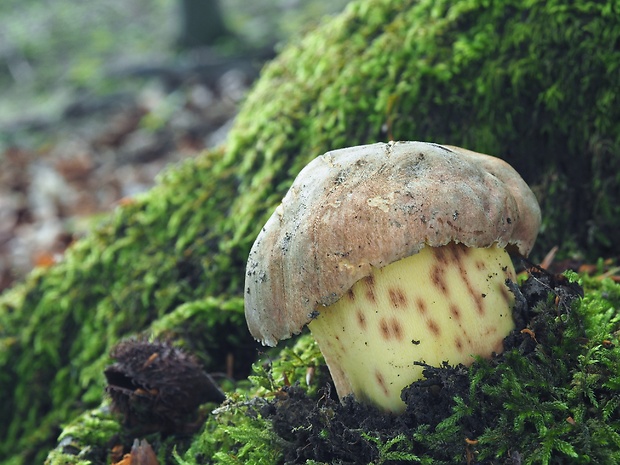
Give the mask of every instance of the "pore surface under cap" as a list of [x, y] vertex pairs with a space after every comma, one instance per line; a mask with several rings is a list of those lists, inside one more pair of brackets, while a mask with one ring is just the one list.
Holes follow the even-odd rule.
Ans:
[[315, 159], [301, 171], [280, 205], [263, 228], [250, 252], [246, 274], [245, 312], [248, 326], [254, 337], [271, 346], [299, 331], [316, 315], [316, 310], [334, 303], [358, 280], [369, 275], [373, 267], [379, 268], [416, 253], [426, 245], [433, 247], [455, 242], [471, 247], [488, 247], [496, 243], [501, 247], [511, 245], [524, 255], [528, 254], [535, 240], [540, 223], [540, 210], [532, 192], [515, 170], [502, 160], [455, 147], [419, 142], [398, 142], [367, 145], [332, 151]]

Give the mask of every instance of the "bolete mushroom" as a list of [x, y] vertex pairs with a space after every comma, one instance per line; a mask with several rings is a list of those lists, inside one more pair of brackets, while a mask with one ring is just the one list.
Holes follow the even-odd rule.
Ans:
[[423, 376], [415, 360], [439, 367], [442, 362], [471, 364], [476, 356], [488, 357], [503, 350], [502, 339], [513, 329], [512, 308], [514, 299], [505, 282], [516, 278], [509, 252], [527, 255], [533, 246], [541, 221], [539, 205], [529, 187], [512, 167], [500, 159], [455, 147], [419, 142], [395, 142], [353, 147], [329, 152], [313, 160], [299, 174], [280, 205], [266, 223], [252, 247], [247, 264], [245, 288], [245, 313], [250, 333], [264, 344], [274, 346], [278, 341], [300, 332], [307, 323], [322, 351], [340, 397], [352, 394], [359, 400], [373, 403], [386, 411], [401, 412], [405, 406], [400, 397], [401, 389]]

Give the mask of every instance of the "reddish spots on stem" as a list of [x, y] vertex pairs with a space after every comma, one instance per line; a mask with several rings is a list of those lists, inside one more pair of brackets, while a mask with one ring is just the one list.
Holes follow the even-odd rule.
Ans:
[[383, 318], [379, 323], [379, 327], [382, 338], [386, 340], [386, 341], [394, 338], [400, 341], [402, 341], [404, 337], [404, 331], [399, 320], [397, 318], [393, 318], [388, 321], [387, 319]]
[[463, 343], [461, 339], [457, 336], [455, 340], [455, 345], [458, 351], [462, 353], [464, 350]]
[[440, 265], [435, 265], [431, 272], [431, 280], [434, 286], [438, 288], [444, 295], [448, 295], [448, 291], [444, 275], [446, 270]]
[[427, 305], [425, 301], [423, 299], [419, 298], [418, 298], [416, 302], [416, 306], [420, 313], [424, 315], [427, 311]]
[[361, 310], [358, 309], [356, 313], [358, 323], [363, 331], [364, 330], [366, 329], [366, 318], [364, 314]]
[[351, 301], [355, 301], [355, 295], [352, 289], [349, 289], [346, 294], [347, 298]]
[[428, 320], [427, 321], [427, 325], [429, 329], [433, 334], [435, 336], [439, 336], [441, 331], [440, 330], [439, 326], [434, 320], [430, 319]]
[[460, 327], [461, 330], [459, 334], [462, 341], [466, 341], [462, 344], [464, 345], [468, 345], [470, 348], [472, 345], [472, 339], [468, 332], [466, 328]]
[[466, 273], [462, 273], [461, 275], [466, 286], [468, 293], [471, 297], [476, 307], [478, 314], [482, 316], [485, 314], [484, 301], [484, 297], [480, 293], [476, 291], [467, 277]]
[[447, 260], [444, 247], [437, 247], [432, 249], [433, 252], [438, 262], [442, 264], [447, 264]]
[[388, 396], [389, 394], [385, 380], [382, 374], [377, 370], [375, 372], [375, 379], [385, 395]]
[[380, 324], [380, 329], [382, 337], [386, 340], [390, 338], [390, 329], [388, 323], [386, 319], [381, 319]]
[[361, 280], [364, 286], [366, 299], [371, 302], [374, 303], [376, 302], [375, 291], [374, 289], [375, 285], [374, 275], [369, 275]]
[[463, 245], [459, 244], [453, 244], [449, 249], [451, 253], [453, 262], [458, 264], [460, 265], [462, 258], [466, 253], [466, 249]]
[[481, 260], [477, 260], [475, 264], [477, 270], [482, 271], [486, 269], [486, 267], [485, 263]]
[[470, 249], [462, 244], [453, 244], [453, 246], [449, 249], [452, 255], [454, 261], [458, 266], [461, 277], [475, 305], [479, 315], [483, 316], [485, 312], [483, 297], [475, 290], [467, 276], [467, 271], [462, 262], [462, 258], [470, 253]]
[[341, 353], [341, 354], [345, 354], [347, 351], [346, 347], [345, 346], [339, 336], [336, 333], [335, 337], [334, 337], [337, 342], [337, 344], [338, 345], [334, 346], [334, 350]]
[[392, 307], [397, 308], [402, 308], [406, 307], [407, 303], [407, 299], [405, 294], [402, 289], [398, 288], [389, 288], [389, 294], [390, 300]]
[[450, 304], [450, 305], [449, 309], [451, 314], [456, 320], [460, 320], [461, 316], [461, 312], [458, 306], [454, 304]]
[[476, 293], [472, 290], [471, 294], [475, 304], [479, 315], [483, 316], [485, 313], [484, 302], [484, 298], [483, 296]]
[[392, 332], [395, 338], [400, 341], [403, 339], [403, 330], [401, 326], [399, 321], [396, 319], [392, 319], [391, 324]]

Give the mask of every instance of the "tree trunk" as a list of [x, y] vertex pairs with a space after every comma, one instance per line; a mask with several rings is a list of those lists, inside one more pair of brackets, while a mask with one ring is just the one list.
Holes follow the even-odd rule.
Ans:
[[186, 49], [212, 45], [217, 40], [229, 34], [229, 32], [224, 22], [220, 6], [218, 0], [180, 0], [180, 23], [181, 29], [179, 35], [179, 45]]

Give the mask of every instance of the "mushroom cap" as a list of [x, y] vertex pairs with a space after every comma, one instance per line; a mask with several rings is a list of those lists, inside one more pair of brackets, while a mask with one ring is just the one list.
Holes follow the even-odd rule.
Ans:
[[535, 241], [541, 221], [540, 208], [533, 193], [515, 170], [503, 160], [456, 147], [420, 142], [390, 142], [353, 147], [328, 152], [309, 163], [298, 175], [290, 189], [258, 235], [249, 255], [245, 284], [245, 316], [251, 334], [265, 345], [275, 346], [278, 341], [297, 333], [317, 315], [317, 311], [336, 302], [359, 280], [369, 275], [373, 268], [380, 268], [419, 252], [424, 246], [439, 247], [454, 241], [470, 247], [508, 246], [527, 256]]

